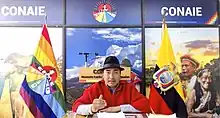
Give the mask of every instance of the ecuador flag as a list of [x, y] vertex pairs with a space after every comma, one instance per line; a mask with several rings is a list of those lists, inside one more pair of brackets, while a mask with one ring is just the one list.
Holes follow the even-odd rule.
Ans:
[[155, 69], [154, 78], [150, 87], [150, 93], [149, 100], [151, 109], [153, 113], [158, 114], [167, 114], [165, 115], [173, 114], [175, 113], [178, 117], [183, 118], [187, 118], [187, 112], [185, 102], [184, 104], [185, 99], [183, 93], [182, 86], [179, 78], [177, 74], [177, 70], [175, 58], [170, 40], [166, 23], [163, 20], [162, 33], [162, 42], [160, 47]]
[[42, 117], [49, 118], [60, 118], [65, 115], [66, 111], [65, 103], [64, 98], [64, 94], [62, 84], [62, 79], [58, 69], [51, 43], [46, 25], [43, 25], [43, 28], [41, 37], [37, 46], [36, 51], [33, 57], [30, 65], [23, 81], [22, 85], [20, 89], [20, 95], [21, 95], [32, 114], [37, 118], [44, 118]]

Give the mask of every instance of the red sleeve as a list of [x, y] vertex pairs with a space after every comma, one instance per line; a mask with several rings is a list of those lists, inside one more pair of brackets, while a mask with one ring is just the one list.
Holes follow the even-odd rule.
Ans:
[[72, 111], [75, 112], [76, 112], [77, 109], [79, 105], [84, 104], [92, 104], [91, 96], [90, 93], [89, 89], [85, 89], [87, 90], [84, 90], [83, 95], [74, 102], [72, 106]]
[[136, 109], [140, 111], [145, 113], [149, 113], [151, 112], [149, 104], [149, 99], [147, 98], [136, 90], [136, 89], [132, 84], [131, 91], [131, 105]]
[[76, 112], [79, 105], [86, 104], [92, 104], [92, 103], [95, 98], [99, 98], [96, 96], [99, 96], [100, 90], [100, 86], [99, 88], [100, 84], [99, 86], [100, 83], [96, 83], [94, 84], [88, 88], [84, 90], [83, 95], [74, 102], [72, 106], [72, 111], [75, 112]]

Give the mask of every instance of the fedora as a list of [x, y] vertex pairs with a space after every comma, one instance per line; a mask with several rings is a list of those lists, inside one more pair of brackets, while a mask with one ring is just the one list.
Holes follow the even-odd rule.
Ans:
[[132, 67], [131, 63], [129, 59], [124, 59], [123, 61], [122, 59], [121, 66], [128, 67]]
[[120, 68], [119, 59], [118, 61], [117, 57], [113, 56], [109, 56], [105, 59], [103, 67], [99, 69], [99, 70], [103, 71], [104, 69], [111, 68], [118, 68], [122, 71], [125, 69], [121, 67]]

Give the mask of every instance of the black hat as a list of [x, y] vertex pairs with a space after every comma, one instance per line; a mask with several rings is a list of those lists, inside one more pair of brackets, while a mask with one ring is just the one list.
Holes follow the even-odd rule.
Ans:
[[103, 72], [104, 69], [111, 68], [118, 68], [122, 71], [125, 69], [121, 67], [120, 68], [119, 59], [118, 61], [117, 57], [113, 56], [109, 56], [105, 59], [103, 67], [98, 70], [102, 70]]
[[132, 67], [131, 63], [129, 59], [124, 59], [123, 61], [122, 59], [121, 66], [129, 67]]

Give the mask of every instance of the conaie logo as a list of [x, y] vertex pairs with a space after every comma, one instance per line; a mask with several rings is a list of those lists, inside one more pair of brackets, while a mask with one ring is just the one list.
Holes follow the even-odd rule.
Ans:
[[161, 10], [161, 14], [162, 16], [165, 12], [165, 16], [202, 16], [202, 7], [162, 7]]
[[45, 8], [45, 6], [2, 6], [0, 9], [1, 16], [42, 16], [46, 15]]
[[94, 69], [93, 72], [95, 74], [102, 74], [102, 71], [100, 70]]
[[108, 23], [112, 21], [116, 16], [117, 12], [114, 6], [110, 0], [104, 0], [97, 2], [97, 3], [93, 11], [93, 15], [96, 20], [101, 23]]

